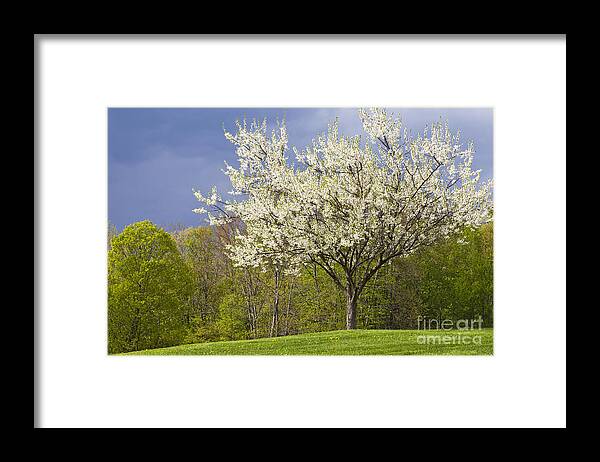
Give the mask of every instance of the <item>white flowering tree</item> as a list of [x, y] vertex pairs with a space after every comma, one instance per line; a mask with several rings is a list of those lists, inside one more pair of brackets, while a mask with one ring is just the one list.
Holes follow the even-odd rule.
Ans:
[[234, 244], [228, 247], [235, 265], [260, 267], [273, 266], [293, 273], [306, 263], [316, 264], [326, 272], [347, 297], [346, 329], [355, 329], [358, 299], [365, 286], [381, 267], [394, 258], [408, 255], [419, 248], [445, 238], [464, 226], [475, 226], [491, 219], [491, 182], [479, 182], [479, 172], [471, 169], [474, 151], [472, 143], [462, 147], [458, 133], [452, 133], [445, 123], [434, 123], [421, 134], [412, 137], [399, 119], [381, 109], [359, 110], [359, 115], [368, 138], [340, 136], [337, 121], [330, 124], [327, 132], [316, 137], [310, 146], [301, 151], [294, 148], [295, 162], [289, 158], [288, 141], [285, 123], [278, 123], [277, 129], [269, 133], [266, 122], [238, 123], [236, 133], [225, 132], [226, 138], [236, 146], [239, 166], [226, 165], [225, 172], [232, 184], [231, 194], [238, 200], [224, 200], [214, 187], [209, 197], [195, 191], [195, 196], [209, 208], [195, 209], [199, 213], [207, 213], [210, 224], [221, 224], [233, 219], [242, 219], [246, 231], [238, 234]]

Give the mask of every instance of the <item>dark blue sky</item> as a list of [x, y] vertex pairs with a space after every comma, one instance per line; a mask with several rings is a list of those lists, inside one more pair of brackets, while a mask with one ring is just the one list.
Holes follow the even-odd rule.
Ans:
[[[148, 219], [163, 227], [179, 224], [190, 226], [205, 225], [204, 217], [191, 212], [200, 205], [193, 195], [192, 188], [207, 193], [214, 184], [223, 194], [231, 189], [227, 178], [221, 171], [225, 160], [233, 165], [237, 165], [234, 147], [223, 137], [223, 123], [230, 132], [234, 130], [236, 119], [245, 117], [249, 119], [267, 117], [270, 122], [286, 117], [290, 148], [294, 145], [300, 149], [309, 144], [316, 134], [325, 130], [328, 122], [338, 116], [340, 120], [340, 131], [347, 135], [362, 133], [360, 121], [356, 110], [348, 108], [266, 108], [171, 108], [167, 109], [139, 108], [108, 108], [108, 218], [120, 231], [125, 226], [137, 221]], [[460, 129], [463, 141], [473, 140], [475, 144], [474, 168], [482, 170], [482, 179], [492, 178], [493, 174], [492, 150], [493, 146], [493, 113], [491, 108], [432, 109], [412, 108], [390, 108], [396, 114], [400, 114], [405, 124], [414, 132], [422, 131], [425, 125], [440, 118], [447, 119], [452, 130]]]

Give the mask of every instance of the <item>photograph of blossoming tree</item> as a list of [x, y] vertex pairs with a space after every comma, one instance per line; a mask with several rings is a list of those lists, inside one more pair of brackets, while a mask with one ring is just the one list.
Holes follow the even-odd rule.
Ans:
[[489, 355], [493, 353], [493, 279], [492, 110], [479, 108], [449, 109], [248, 108], [164, 109], [114, 109], [109, 110], [108, 344], [108, 354], [179, 355]]

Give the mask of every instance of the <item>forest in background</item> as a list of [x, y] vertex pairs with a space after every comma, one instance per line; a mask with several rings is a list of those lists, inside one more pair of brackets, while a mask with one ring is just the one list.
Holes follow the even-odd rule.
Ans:
[[[108, 230], [108, 350], [110, 354], [191, 343], [262, 338], [345, 329], [346, 297], [320, 267], [308, 265], [298, 274], [289, 274], [276, 268], [235, 268], [227, 255], [226, 246], [231, 243], [236, 230], [234, 225], [197, 227], [176, 226], [166, 231], [147, 220], [127, 226], [120, 234], [110, 223]], [[357, 329], [417, 329], [419, 319], [456, 321], [481, 318], [483, 327], [493, 327], [493, 222], [474, 229], [467, 228], [443, 241], [420, 249], [408, 256], [393, 259], [369, 281], [358, 302]]]

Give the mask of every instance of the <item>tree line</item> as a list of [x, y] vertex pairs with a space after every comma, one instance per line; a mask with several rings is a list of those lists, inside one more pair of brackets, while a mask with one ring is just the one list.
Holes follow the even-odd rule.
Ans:
[[[228, 223], [220, 226], [176, 227], [168, 231], [148, 221], [142, 221], [128, 226], [120, 232], [111, 224], [108, 230], [108, 349], [110, 354], [189, 343], [249, 339], [344, 329], [346, 325], [347, 296], [317, 263], [303, 265], [300, 272], [288, 272], [279, 265], [263, 265], [236, 267], [226, 251], [240, 228], [240, 224]], [[491, 222], [475, 228], [467, 227], [434, 244], [424, 247], [409, 255], [393, 258], [372, 277], [363, 289], [356, 311], [356, 329], [417, 329], [419, 319], [454, 320], [482, 318], [484, 327], [493, 327], [493, 226]], [[343, 267], [332, 267], [342, 278]]]

